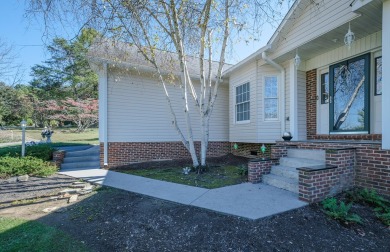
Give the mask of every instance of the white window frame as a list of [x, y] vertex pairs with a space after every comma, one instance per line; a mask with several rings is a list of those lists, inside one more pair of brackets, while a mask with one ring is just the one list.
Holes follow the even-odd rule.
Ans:
[[[281, 114], [280, 107], [280, 81], [279, 76], [275, 74], [276, 75], [264, 75], [263, 78], [263, 120], [266, 122], [272, 122], [279, 121], [280, 119], [280, 112]], [[277, 113], [277, 117], [275, 118], [266, 118], [265, 107], [265, 100], [267, 99], [277, 99], [277, 107], [276, 109]], [[271, 77], [276, 78], [277, 82], [277, 97], [266, 97], [266, 78], [270, 78]]]
[[[251, 113], [251, 88], [250, 81], [247, 81], [240, 84], [234, 86], [234, 98], [233, 96], [234, 102], [234, 120], [236, 124], [245, 124], [250, 123]], [[237, 118], [237, 102], [236, 98], [237, 94], [237, 87], [245, 85], [246, 84], [248, 84], [249, 88], [249, 98], [247, 102], [249, 103], [249, 118], [248, 120], [244, 120], [238, 121]], [[241, 102], [240, 104], [242, 104]]]

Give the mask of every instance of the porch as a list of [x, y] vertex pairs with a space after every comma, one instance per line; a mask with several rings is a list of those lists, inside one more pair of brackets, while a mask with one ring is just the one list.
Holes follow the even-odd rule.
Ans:
[[296, 156], [297, 151], [312, 150], [322, 150], [324, 154], [324, 164], [312, 166], [308, 160], [312, 160], [310, 156], [310, 152], [302, 152], [302, 156], [298, 159], [303, 160], [302, 166], [295, 164], [297, 178], [299, 198], [304, 201], [311, 202], [316, 202], [333, 195], [354, 187], [359, 187], [373, 189], [382, 194], [390, 195], [390, 151], [382, 149], [380, 141], [366, 140], [306, 140], [304, 141], [279, 141], [271, 148], [271, 159], [260, 159], [250, 162], [249, 167], [249, 180], [253, 183], [262, 181], [265, 175], [274, 173], [273, 169], [278, 169], [279, 164], [289, 158], [289, 151], [294, 150]]

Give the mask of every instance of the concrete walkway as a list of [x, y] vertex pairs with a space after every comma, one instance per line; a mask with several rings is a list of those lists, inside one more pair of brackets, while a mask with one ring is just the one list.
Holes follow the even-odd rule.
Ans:
[[157, 180], [121, 173], [99, 169], [85, 169], [60, 172], [61, 174], [86, 180], [93, 183], [112, 187], [157, 198], [187, 205], [199, 207], [223, 213], [255, 220], [256, 219], [276, 214], [308, 205], [306, 203], [298, 200], [298, 196], [291, 192], [267, 185], [246, 183], [215, 189], [207, 189], [179, 184]]

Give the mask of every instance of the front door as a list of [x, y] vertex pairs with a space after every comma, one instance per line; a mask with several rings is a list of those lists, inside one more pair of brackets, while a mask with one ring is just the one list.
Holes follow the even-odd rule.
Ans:
[[330, 132], [335, 134], [340, 133], [369, 133], [369, 87], [370, 79], [369, 75], [370, 63], [370, 54], [366, 54], [331, 66], [329, 70], [330, 91], [329, 104], [329, 128]]

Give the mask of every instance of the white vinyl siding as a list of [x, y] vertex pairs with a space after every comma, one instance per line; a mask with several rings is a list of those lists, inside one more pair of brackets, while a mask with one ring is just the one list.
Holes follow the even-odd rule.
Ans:
[[240, 85], [235, 88], [236, 94], [236, 121], [239, 122], [249, 122], [250, 118], [250, 83], [246, 83], [241, 85]]
[[[257, 107], [260, 102], [258, 100], [258, 94], [257, 96], [258, 89], [257, 87], [258, 83], [256, 79], [257, 74], [256, 71], [256, 63], [254, 62], [247, 65], [236, 71], [230, 76], [229, 81], [229, 142], [242, 142], [253, 143], [257, 142], [257, 125], [256, 121], [258, 117], [258, 112]], [[236, 96], [235, 87], [243, 84], [244, 83], [249, 83], [250, 89], [250, 122], [246, 123], [236, 123], [236, 110], [235, 106], [236, 102]]]
[[310, 1], [306, 1], [309, 3], [302, 14], [292, 20], [288, 20], [295, 23], [292, 28], [288, 33], [281, 37], [279, 42], [275, 49], [276, 50], [272, 57], [276, 58], [283, 54], [295, 49], [304, 44], [318, 37], [331, 30], [344, 24], [358, 16], [358, 14], [351, 12], [351, 9], [349, 5], [346, 1], [334, 0], [328, 0], [319, 2], [318, 4]]
[[[172, 119], [162, 86], [157, 79], [150, 75], [141, 75], [135, 72], [123, 74], [119, 71], [113, 71], [111, 68], [109, 72], [108, 89], [108, 142], [156, 142], [181, 141], [172, 124]], [[228, 141], [228, 85], [223, 83], [220, 87], [216, 103], [210, 119], [210, 141]], [[186, 125], [183, 110], [183, 101], [179, 85], [168, 84], [168, 90], [177, 119], [178, 124], [185, 136], [187, 136]], [[192, 98], [190, 98], [190, 110], [191, 120], [194, 137], [196, 141], [200, 140], [200, 117], [197, 111]], [[196, 88], [199, 88], [199, 83], [195, 83]]]
[[350, 50], [344, 45], [317, 56], [306, 61], [306, 71], [319, 68], [330, 65], [336, 62], [342, 61], [348, 58], [352, 58], [358, 55], [366, 53], [366, 52], [378, 50], [382, 45], [382, 32], [381, 31], [372, 34], [363, 38], [356, 40], [352, 45]]
[[265, 76], [264, 79], [264, 120], [277, 120], [279, 116], [279, 88], [277, 76]]

